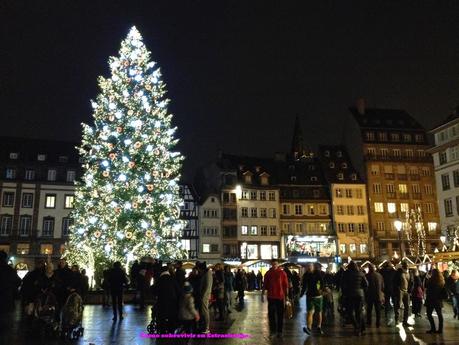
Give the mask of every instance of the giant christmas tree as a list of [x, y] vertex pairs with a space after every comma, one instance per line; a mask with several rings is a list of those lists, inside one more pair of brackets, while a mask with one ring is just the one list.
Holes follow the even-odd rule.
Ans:
[[72, 216], [74, 222], [68, 244], [67, 257], [92, 271], [101, 263], [120, 261], [126, 264], [130, 260], [147, 255], [164, 259], [180, 258], [183, 254], [179, 239], [180, 231], [183, 225], [179, 218], [180, 199], [178, 181], [183, 155], [172, 150], [178, 141], [173, 137], [176, 129], [171, 127], [172, 115], [167, 112], [168, 101], [165, 97], [165, 87], [161, 80], [161, 74], [155, 63], [150, 61], [150, 56], [137, 29], [133, 27], [121, 45], [119, 57], [110, 57], [111, 78], [98, 78], [101, 91], [93, 105], [94, 126], [83, 125], [83, 139], [79, 151], [83, 161], [84, 174], [81, 182], [77, 184], [74, 209]]

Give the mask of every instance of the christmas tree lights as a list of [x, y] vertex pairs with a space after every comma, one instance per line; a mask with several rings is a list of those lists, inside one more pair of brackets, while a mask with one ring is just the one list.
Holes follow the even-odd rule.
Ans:
[[109, 58], [111, 78], [99, 78], [100, 93], [92, 103], [94, 126], [83, 124], [82, 145], [78, 148], [83, 161], [84, 173], [81, 182], [77, 182], [74, 209], [72, 213], [73, 222], [66, 255], [71, 260], [94, 272], [98, 264], [110, 261], [120, 261], [126, 264], [129, 259], [151, 256], [166, 260], [184, 257], [179, 238], [184, 223], [179, 220], [180, 197], [178, 184], [183, 156], [174, 150], [178, 140], [174, 136], [176, 129], [171, 126], [172, 116], [167, 110], [169, 100], [165, 98], [165, 86], [161, 80], [161, 74], [155, 63], [150, 60], [150, 56], [137, 29], [133, 27], [121, 45], [119, 56]]

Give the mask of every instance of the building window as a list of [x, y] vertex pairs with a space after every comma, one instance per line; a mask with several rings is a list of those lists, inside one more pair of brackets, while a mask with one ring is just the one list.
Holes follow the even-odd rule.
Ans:
[[257, 226], [253, 225], [250, 227], [250, 235], [256, 235], [258, 234], [258, 230], [257, 232], [258, 229]]
[[276, 210], [275, 208], [271, 208], [270, 211], [270, 216], [271, 218], [275, 218], [277, 217], [276, 214]]
[[49, 181], [56, 181], [56, 177], [57, 173], [55, 169], [50, 169], [48, 170], [47, 179]]
[[337, 215], [344, 215], [344, 206], [342, 205], [337, 205], [336, 208]]
[[345, 190], [346, 196], [346, 198], [352, 198], [353, 196], [352, 189], [347, 189]]
[[375, 212], [378, 213], [383, 213], [384, 211], [384, 204], [381, 202], [375, 202], [374, 204]]
[[315, 176], [313, 176], [309, 179], [313, 182], [316, 182], [317, 181], [317, 177]]
[[300, 235], [303, 231], [303, 224], [301, 223], [296, 223], [295, 226], [295, 231], [296, 233], [300, 233]]
[[359, 233], [365, 233], [366, 229], [366, 224], [364, 223], [359, 223], [358, 225], [358, 229]]
[[32, 208], [33, 206], [33, 198], [34, 194], [32, 193], [23, 193], [22, 196], [22, 207], [25, 208]]
[[406, 184], [399, 184], [398, 187], [399, 193], [403, 194], [407, 194], [408, 193], [408, 189]]
[[[433, 203], [426, 203], [425, 206], [425, 212], [428, 213], [434, 213], [434, 208]], [[459, 204], [458, 205], [459, 207]]]
[[282, 213], [285, 215], [290, 215], [290, 205], [288, 204], [283, 204], [282, 207]]
[[373, 193], [376, 194], [381, 194], [381, 184], [379, 183], [374, 183], [373, 186]]
[[340, 244], [339, 246], [340, 250], [340, 254], [345, 254], [346, 252], [346, 244]]
[[329, 167], [333, 169], [334, 167], [335, 169], [335, 165], [334, 162], [330, 162], [329, 165]]
[[459, 170], [455, 170], [454, 169], [453, 174], [454, 187], [459, 187]]
[[24, 216], [20, 216], [19, 223], [19, 235], [22, 236], [29, 236], [32, 224], [32, 217], [27, 215], [22, 215]]
[[45, 161], [46, 159], [46, 155], [44, 154], [38, 154], [37, 156], [37, 160], [40, 161]]
[[360, 215], [365, 215], [365, 211], [364, 206], [360, 205], [359, 205], [357, 207], [357, 214]]
[[385, 223], [383, 221], [380, 221], [376, 222], [376, 225], [377, 231], [384, 231], [385, 229]]
[[387, 158], [389, 154], [389, 150], [386, 148], [382, 148], [381, 147], [380, 152], [382, 158]]
[[441, 174], [442, 187], [443, 191], [448, 190], [450, 189], [450, 185], [449, 174], [443, 174], [442, 176]]
[[360, 253], [363, 254], [367, 254], [368, 250], [367, 248], [367, 244], [360, 244]]
[[403, 138], [404, 142], [411, 142], [412, 139], [410, 134], [403, 134]]
[[338, 187], [335, 191], [335, 194], [337, 198], [339, 198], [343, 197], [343, 194], [341, 189], [339, 188]]
[[181, 242], [181, 249], [185, 250], [186, 251], [190, 251], [191, 249], [191, 240], [189, 239], [182, 239]]
[[337, 174], [338, 181], [339, 180], [343, 180], [344, 179], [344, 175], [341, 173]]
[[351, 175], [351, 179], [354, 181], [358, 180], [357, 179], [357, 174], [353, 173]]
[[400, 203], [400, 209], [402, 214], [406, 214], [409, 210], [409, 204], [407, 203]]
[[328, 213], [328, 205], [323, 204], [319, 204], [319, 211], [320, 215], [327, 215]]
[[45, 217], [43, 220], [43, 227], [42, 236], [47, 237], [52, 237], [54, 233], [54, 218], [52, 217]]
[[385, 132], [380, 132], [378, 133], [379, 141], [387, 141], [387, 133]]
[[419, 194], [421, 193], [420, 189], [420, 185], [418, 184], [413, 184], [412, 186], [412, 190], [413, 194]]
[[296, 204], [295, 207], [295, 215], [302, 215], [303, 213], [303, 206], [300, 204]]
[[3, 207], [13, 207], [14, 205], [14, 199], [15, 193], [13, 192], [4, 192], [3, 195]]
[[277, 230], [276, 226], [270, 226], [270, 236], [277, 236]]
[[347, 214], [350, 215], [354, 215], [354, 206], [352, 205], [348, 205], [347, 208]]
[[55, 208], [56, 204], [56, 194], [46, 194], [45, 199], [45, 208]]
[[338, 230], [338, 231], [344, 233], [346, 230], [345, 224], [343, 223], [339, 223], [337, 224]]
[[3, 215], [2, 217], [1, 215], [0, 232], [0, 236], [9, 236], [11, 232], [12, 228], [12, 226], [13, 216], [9, 215]]
[[266, 226], [260, 226], [260, 232], [261, 236], [267, 236], [268, 234], [268, 227]]
[[424, 190], [425, 194], [429, 195], [433, 194], [433, 190], [432, 185], [424, 185]]
[[20, 255], [28, 255], [30, 250], [30, 244], [28, 243], [18, 243], [17, 246], [17, 254]]
[[16, 177], [16, 169], [11, 168], [7, 168], [6, 170], [6, 174], [5, 175], [6, 179], [15, 179]]
[[428, 230], [431, 234], [433, 232], [435, 233], [437, 229], [437, 223], [433, 222], [428, 222]]
[[421, 175], [424, 176], [431, 176], [431, 172], [430, 168], [426, 167], [422, 167], [421, 170]]
[[241, 217], [248, 217], [248, 209], [247, 207], [243, 207], [242, 209], [241, 207]]
[[69, 182], [74, 182], [76, 177], [76, 173], [75, 170], [68, 170], [66, 174], [66, 181]]
[[17, 160], [19, 155], [17, 155], [19, 154], [15, 152], [11, 152], [9, 155], [9, 158], [12, 160]]
[[210, 253], [210, 244], [203, 244], [203, 247], [202, 252], [205, 253]]
[[356, 253], [356, 244], [351, 243], [350, 245], [349, 243], [349, 247], [350, 255], [352, 255]]
[[253, 218], [257, 218], [258, 215], [257, 208], [251, 208], [251, 217]]
[[267, 209], [265, 208], [261, 208], [260, 211], [260, 217], [263, 218], [267, 218]]
[[367, 132], [365, 133], [366, 137], [366, 140], [369, 141], [374, 141], [375, 139], [375, 137], [374, 132]]
[[398, 133], [391, 133], [391, 141], [396, 142], [398, 142], [400, 139], [400, 137]]
[[251, 191], [250, 194], [250, 199], [253, 200], [257, 200], [257, 192], [255, 191]]
[[421, 134], [416, 134], [415, 137], [415, 141], [419, 143], [425, 142], [424, 141], [424, 136]]
[[452, 199], [450, 198], [444, 200], [445, 216], [448, 217], [449, 217], [453, 216], [453, 212]]
[[344, 161], [341, 165], [342, 170], [343, 169], [347, 169], [348, 167], [347, 163], [345, 162]]
[[315, 198], [319, 198], [320, 196], [320, 191], [315, 189], [314, 191], [313, 189], [313, 197]]
[[399, 149], [394, 149], [392, 150], [394, 158], [401, 158], [401, 150]]
[[25, 172], [25, 180], [34, 180], [35, 178], [35, 171], [31, 169], [26, 169]]
[[396, 208], [396, 204], [394, 203], [387, 203], [387, 212], [391, 214], [392, 214], [396, 213], [397, 209]]
[[307, 209], [308, 215], [312, 216], [315, 215], [315, 210], [314, 205], [307, 205]]
[[371, 175], [376, 176], [380, 174], [380, 172], [379, 165], [373, 164], [372, 164], [370, 168]]
[[349, 223], [348, 226], [348, 231], [352, 233], [356, 232], [355, 231], [355, 224], [353, 223]]
[[41, 244], [40, 247], [40, 254], [45, 255], [52, 255], [53, 253], [53, 245], [51, 244]]
[[268, 194], [269, 201], [274, 201], [276, 200], [275, 193], [276, 192], [270, 191]]
[[241, 194], [241, 199], [246, 199], [244, 200], [248, 199], [248, 191], [244, 190], [243, 190]]
[[241, 228], [241, 234], [243, 235], [247, 235], [248, 233], [248, 226], [246, 225], [242, 225]]
[[439, 161], [440, 165], [446, 164], [447, 162], [447, 152], [445, 151], [439, 153]]
[[260, 191], [260, 200], [264, 200], [262, 201], [266, 200], [266, 191]]
[[67, 217], [64, 217], [62, 221], [62, 236], [68, 236], [70, 232], [70, 226], [72, 223], [71, 218]]

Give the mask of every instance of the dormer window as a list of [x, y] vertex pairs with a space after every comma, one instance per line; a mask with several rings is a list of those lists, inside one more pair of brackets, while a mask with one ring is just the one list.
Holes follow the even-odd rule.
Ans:
[[11, 152], [9, 155], [9, 158], [13, 160], [19, 159], [18, 158], [19, 154], [15, 152]]
[[343, 162], [341, 165], [341, 166], [343, 169], [347, 169], [348, 167], [347, 163]]
[[351, 173], [351, 179], [354, 181], [358, 180], [357, 179], [357, 174], [353, 173], [352, 175]]
[[244, 180], [246, 184], [252, 184], [252, 173], [249, 171], [248, 171], [243, 174], [244, 176]]
[[315, 165], [309, 165], [308, 169], [311, 171], [314, 171], [315, 169]]
[[338, 181], [339, 180], [343, 180], [344, 179], [344, 175], [341, 173], [337, 174]]
[[260, 181], [261, 185], [269, 185], [269, 175], [266, 173], [262, 173], [260, 176]]
[[334, 162], [330, 162], [329, 165], [330, 168], [335, 168], [335, 166]]
[[61, 163], [67, 163], [68, 161], [68, 157], [66, 156], [59, 156], [58, 161]]
[[330, 157], [330, 152], [331, 151], [327, 150], [325, 151], [324, 152], [324, 156], [326, 157]]
[[336, 153], [337, 157], [342, 157], [342, 151], [337, 151]]
[[292, 181], [290, 182], [296, 182], [296, 176], [291, 176], [290, 180]]
[[46, 155], [44, 154], [38, 154], [37, 156], [37, 160], [40, 161], [45, 161], [46, 159]]
[[316, 182], [317, 181], [317, 177], [315, 176], [313, 176], [309, 179], [313, 182]]

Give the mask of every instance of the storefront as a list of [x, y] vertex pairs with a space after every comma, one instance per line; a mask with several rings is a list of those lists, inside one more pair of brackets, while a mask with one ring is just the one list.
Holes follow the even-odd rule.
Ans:
[[240, 245], [241, 260], [255, 260], [260, 259], [264, 260], [277, 259], [279, 258], [279, 242], [241, 242]]
[[298, 256], [311, 257], [334, 257], [337, 253], [336, 237], [328, 236], [296, 236], [291, 235], [287, 236], [284, 236], [285, 253], [286, 257], [294, 257]]

